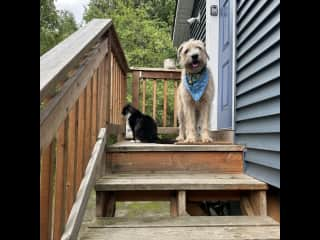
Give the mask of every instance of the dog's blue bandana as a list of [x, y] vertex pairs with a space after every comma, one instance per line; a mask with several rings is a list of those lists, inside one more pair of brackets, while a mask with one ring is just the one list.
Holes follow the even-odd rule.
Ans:
[[186, 73], [185, 76], [184, 80], [183, 78], [183, 83], [186, 88], [192, 97], [195, 102], [199, 101], [203, 94], [208, 84], [208, 82], [209, 76], [208, 71], [206, 67], [199, 73], [195, 74]]

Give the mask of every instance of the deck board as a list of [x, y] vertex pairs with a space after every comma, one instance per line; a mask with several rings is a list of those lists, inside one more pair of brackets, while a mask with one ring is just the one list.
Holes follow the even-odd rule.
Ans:
[[128, 239], [133, 240], [144, 239], [157, 240], [161, 239], [172, 240], [180, 240], [199, 239], [206, 240], [213, 239], [217, 240], [250, 239], [280, 239], [280, 231], [279, 224], [269, 217], [228, 216], [220, 217], [192, 217], [184, 217], [164, 218], [143, 218], [137, 219], [113, 218], [97, 219], [95, 223], [90, 225], [88, 232], [80, 239], [87, 240], [95, 239], [100, 240], [104, 239], [113, 240], [121, 240]]
[[116, 143], [107, 147], [107, 151], [111, 152], [115, 152], [146, 151], [204, 151], [209, 152], [207, 151], [213, 152], [217, 151], [221, 152], [227, 152], [225, 151], [232, 152], [243, 151], [245, 147], [241, 145], [229, 144], [180, 144], [182, 143], [176, 144], [167, 144], [147, 143], [143, 143], [127, 141], [122, 141], [117, 143]]
[[96, 183], [96, 190], [101, 191], [137, 190], [266, 190], [268, 185], [251, 177], [244, 174], [198, 174], [194, 173], [190, 174], [182, 174], [178, 173], [160, 174], [152, 173], [154, 174], [114, 174], [108, 175], [100, 179]]

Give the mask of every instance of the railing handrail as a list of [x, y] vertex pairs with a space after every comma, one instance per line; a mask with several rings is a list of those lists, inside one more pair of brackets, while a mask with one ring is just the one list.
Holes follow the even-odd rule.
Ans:
[[40, 100], [42, 100], [51, 89], [53, 87], [61, 81], [65, 81], [65, 75], [72, 69], [91, 47], [93, 47], [106, 32], [110, 30], [113, 43], [112, 48], [116, 50], [117, 54], [116, 54], [122, 69], [125, 73], [129, 71], [128, 63], [127, 63], [124, 52], [120, 44], [111, 19], [92, 19], [87, 25], [70, 35], [70, 36], [53, 48], [40, 57]]
[[56, 46], [40, 57], [40, 97], [43, 98], [47, 91], [58, 82], [63, 80], [64, 76], [77, 62], [85, 52], [93, 46], [112, 24], [112, 21], [109, 19], [94, 19], [85, 26], [72, 34], [67, 38]]

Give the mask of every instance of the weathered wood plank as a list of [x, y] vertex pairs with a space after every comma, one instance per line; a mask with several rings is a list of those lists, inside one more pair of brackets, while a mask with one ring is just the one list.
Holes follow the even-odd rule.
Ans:
[[266, 195], [266, 191], [251, 191], [249, 194], [249, 200], [251, 204], [253, 210], [256, 216], [267, 216], [267, 210]]
[[65, 217], [66, 197], [65, 191], [66, 171], [67, 160], [66, 155], [65, 140], [67, 136], [65, 129], [65, 122], [60, 127], [57, 134], [56, 147], [56, 164], [55, 195], [54, 218], [54, 225], [53, 240], [60, 240], [63, 232], [63, 228], [66, 221]]
[[89, 197], [95, 181], [95, 176], [97, 169], [96, 167], [101, 160], [104, 153], [104, 147], [106, 143], [106, 132], [105, 128], [102, 128], [99, 133], [97, 141], [92, 152], [91, 157], [88, 163], [84, 177], [82, 181], [73, 206], [71, 211], [62, 237], [60, 238], [63, 240], [67, 240], [76, 239], [79, 231]]
[[145, 113], [146, 97], [146, 80], [142, 80], [142, 112]]
[[171, 197], [173, 191], [154, 191], [150, 190], [152, 191], [114, 191], [114, 193], [116, 201], [169, 201]]
[[163, 95], [164, 93], [163, 98], [164, 99], [163, 102], [164, 100], [163, 105], [163, 127], [166, 127], [167, 125], [167, 97], [168, 85], [167, 80], [164, 80], [163, 91]]
[[250, 217], [246, 216], [221, 216], [217, 217], [203, 216], [196, 217], [184, 216], [174, 218], [170, 217], [156, 217], [134, 218], [125, 218], [121, 217], [113, 218], [97, 218], [93, 223], [88, 226], [91, 228], [128, 228], [161, 227], [202, 227], [209, 226], [216, 227], [239, 226], [279, 226], [279, 224], [270, 217], [254, 216]]
[[279, 226], [212, 226], [191, 227], [148, 227], [144, 228], [140, 227], [134, 228], [90, 228], [88, 232], [80, 239], [113, 240], [122, 240], [127, 239], [134, 240], [147, 239], [158, 240], [162, 239], [171, 240], [190, 240], [192, 239], [213, 240], [211, 239], [220, 240], [280, 240], [280, 231]]
[[170, 216], [173, 217], [177, 217], [178, 215], [178, 207], [176, 193], [174, 195], [170, 196]]
[[92, 103], [91, 118], [91, 148], [95, 145], [97, 134], [97, 110], [98, 112], [97, 105], [97, 71], [96, 71], [93, 76], [92, 83], [92, 98], [91, 105]]
[[242, 196], [240, 200], [240, 207], [243, 214], [249, 216], [255, 216], [255, 214], [253, 210], [250, 202], [247, 196]]
[[129, 174], [112, 174], [102, 178], [97, 181], [95, 188], [98, 191], [108, 191], [131, 190], [257, 190], [266, 189], [266, 184], [255, 179], [251, 178], [244, 178], [242, 174], [191, 174], [135, 174], [137, 175]]
[[177, 73], [181, 73], [182, 70], [180, 69], [176, 69], [160, 68], [156, 68], [140, 67], [130, 67], [130, 71], [134, 72], [135, 71], [144, 71], [149, 72], [147, 71], [154, 72], [168, 72]]
[[213, 201], [217, 201], [219, 200], [221, 201], [240, 200], [240, 191], [238, 190], [227, 191], [219, 190], [212, 191], [204, 190], [191, 190], [187, 192], [187, 201], [201, 201], [205, 200], [209, 201], [209, 200]]
[[280, 201], [278, 196], [268, 192], [267, 197], [267, 215], [271, 217], [276, 221], [280, 223]]
[[49, 102], [45, 109], [40, 112], [40, 149], [48, 145], [56, 134], [58, 128], [68, 115], [69, 111], [78, 99], [81, 93], [87, 85], [95, 70], [101, 62], [107, 51], [107, 45], [108, 41], [106, 39], [99, 47], [96, 54], [90, 57], [90, 60], [80, 69], [78, 73], [66, 82], [59, 93]]
[[171, 79], [180, 80], [181, 78], [181, 70], [179, 69], [173, 69], [155, 68], [131, 68], [132, 73], [139, 72], [140, 78], [159, 79]]
[[76, 161], [76, 144], [75, 146], [76, 138], [76, 130], [75, 126], [76, 122], [76, 107], [74, 106], [70, 111], [68, 118], [68, 126], [67, 153], [68, 163], [67, 170], [66, 191], [66, 199], [67, 203], [66, 207], [67, 211], [67, 216], [71, 210], [74, 201], [75, 195], [75, 189]]
[[[177, 127], [177, 94], [178, 82], [176, 81], [174, 81], [174, 110], [173, 127]], [[177, 132], [178, 134], [178, 131]]]
[[186, 191], [181, 190], [177, 192], [177, 215], [179, 216], [183, 216], [188, 215], [186, 211]]
[[[106, 69], [106, 73], [105, 71], [106, 77], [105, 88], [106, 94], [105, 99], [106, 109], [106, 123], [110, 123], [110, 103], [111, 103], [110, 99], [111, 91], [110, 87], [112, 76], [112, 68], [111, 70], [112, 64], [112, 56], [111, 51], [112, 45], [111, 47], [112, 42], [110, 40], [108, 44], [108, 50], [109, 48], [107, 55], [105, 59]], [[102, 128], [102, 125], [101, 126]]]
[[92, 87], [91, 89], [92, 78], [88, 83], [88, 84], [85, 90], [86, 92], [86, 108], [85, 127], [85, 133], [84, 150], [84, 162], [83, 166], [85, 170], [88, 161], [90, 157], [91, 151], [91, 109], [92, 91], [91, 93]]
[[78, 123], [77, 142], [77, 154], [76, 152], [77, 160], [76, 179], [76, 183], [77, 189], [80, 185], [83, 174], [83, 172], [84, 166], [83, 168], [84, 160], [84, 137], [85, 129], [84, 131], [85, 125], [85, 92], [83, 91], [79, 98], [78, 103]]
[[153, 119], [156, 119], [157, 116], [156, 115], [157, 99], [157, 81], [153, 81], [153, 101], [152, 105], [153, 111], [152, 115]]
[[93, 46], [94, 46], [106, 30], [110, 27], [112, 23], [110, 19], [93, 19], [84, 27], [80, 29], [71, 35], [59, 44], [40, 57], [40, 99], [43, 99], [51, 88], [54, 87], [57, 82], [65, 80], [63, 78], [70, 69], [75, 66], [83, 55]]
[[132, 104], [135, 108], [139, 108], [139, 75], [140, 73], [136, 71], [132, 73], [132, 78], [133, 76], [132, 81]]
[[40, 238], [44, 240], [51, 239], [52, 219], [52, 203], [53, 185], [52, 187], [53, 181], [53, 149], [54, 145], [51, 144], [43, 151], [41, 161], [40, 185]]
[[243, 157], [242, 152], [201, 152], [198, 148], [198, 152], [170, 152], [166, 151], [160, 152], [159, 151], [149, 152], [141, 151], [143, 152], [113, 152], [109, 154], [112, 165], [112, 171], [116, 173], [137, 172], [147, 172], [151, 171], [156, 172], [189, 172], [234, 173], [243, 173]]
[[244, 146], [240, 145], [228, 144], [220, 145], [216, 144], [208, 145], [183, 145], [167, 144], [145, 143], [133, 143], [129, 141], [122, 141], [124, 142], [119, 142], [115, 144], [108, 146], [107, 150], [110, 152], [135, 152], [139, 151], [139, 152], [162, 151], [186, 151], [190, 152], [195, 151], [202, 151], [200, 152], [207, 151], [214, 152], [218, 151], [223, 152], [240, 152], [244, 150]]

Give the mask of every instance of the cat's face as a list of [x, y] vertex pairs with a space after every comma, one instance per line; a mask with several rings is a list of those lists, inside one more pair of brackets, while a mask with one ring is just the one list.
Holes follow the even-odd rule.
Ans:
[[126, 104], [123, 108], [121, 114], [127, 118], [129, 118], [131, 114], [131, 108], [130, 104]]

